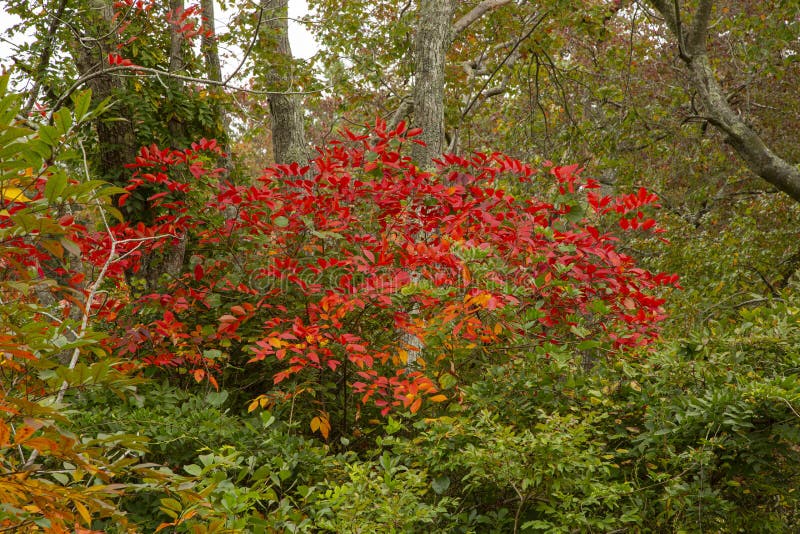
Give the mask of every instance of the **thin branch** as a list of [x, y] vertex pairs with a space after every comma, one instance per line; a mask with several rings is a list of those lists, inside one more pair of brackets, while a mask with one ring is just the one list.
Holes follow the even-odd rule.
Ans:
[[518, 48], [535, 30], [543, 21], [548, 12], [543, 12], [531, 26], [529, 30], [519, 39], [514, 44], [512, 48], [509, 52], [486, 80], [480, 89], [465, 108], [461, 115], [462, 120], [467, 116], [478, 100], [481, 95], [486, 90], [488, 85], [496, 74], [511, 58], [516, 52]]
[[678, 43], [679, 51], [679, 55], [684, 62], [691, 62], [691, 55], [686, 51], [685, 42], [682, 26], [682, 22], [680, 13], [679, 0], [673, 0], [675, 33]]
[[[84, 303], [80, 325], [77, 332], [70, 329], [75, 336], [76, 340], [82, 339], [88, 331], [92, 308], [97, 295], [104, 292], [99, 288], [104, 282], [107, 273], [112, 264], [127, 256], [137, 249], [146, 241], [155, 241], [169, 236], [163, 235], [141, 238], [116, 239], [112, 231], [104, 208], [99, 198], [95, 198], [95, 202], [98, 208], [103, 225], [110, 240], [110, 246], [107, 257], [93, 283], [89, 286], [89, 290]], [[58, 405], [62, 402], [66, 392], [70, 387], [68, 381], [64, 379], [55, 397], [55, 404]], [[81, 351], [80, 347], [75, 347], [67, 367], [70, 371], [75, 368], [78, 362]], [[137, 243], [133, 250], [117, 256], [117, 246], [130, 243]], [[87, 180], [90, 176], [87, 156], [83, 144], [79, 142], [83, 158], [83, 165]], [[35, 449], [24, 463], [25, 470], [31, 467], [40, 453]]]
[[180, 75], [163, 70], [135, 65], [116, 65], [102, 70], [87, 74], [75, 81], [59, 98], [53, 106], [49, 115], [50, 124], [53, 119], [52, 114], [64, 104], [71, 94], [87, 82], [95, 78], [117, 72], [131, 71], [137, 74], [154, 76], [161, 81], [161, 76], [187, 82], [223, 87], [234, 91], [257, 95], [283, 94], [288, 95], [292, 94], [303, 95], [320, 93], [329, 87], [311, 91], [286, 91], [282, 92], [253, 90], [230, 85], [225, 81], [219, 81], [203, 78]]
[[776, 398], [782, 401], [787, 404], [787, 405], [792, 412], [799, 418], [800, 418], [800, 414], [793, 406], [788, 400], [782, 397], [773, 397]]
[[[668, 28], [673, 34], [677, 34], [677, 23], [675, 15], [676, 11], [675, 10], [676, 5], [671, 5], [668, 1], [670, 0], [649, 0], [649, 3], [652, 4], [663, 19]], [[649, 10], [645, 9], [645, 11], [648, 15], [652, 15]]]
[[249, 42], [248, 46], [243, 55], [242, 59], [236, 68], [224, 81], [221, 85], [226, 86], [230, 82], [241, 69], [249, 56], [258, 38], [263, 16], [264, 6], [260, 4], [259, 9], [258, 17], [251, 41]]
[[42, 83], [42, 79], [49, 65], [52, 55], [55, 38], [55, 34], [61, 21], [61, 17], [67, 6], [68, 0], [60, 0], [59, 4], [50, 21], [47, 33], [45, 45], [40, 55], [39, 61], [34, 79], [34, 86], [31, 90], [29, 97], [21, 111], [22, 116], [27, 116], [37, 100]]

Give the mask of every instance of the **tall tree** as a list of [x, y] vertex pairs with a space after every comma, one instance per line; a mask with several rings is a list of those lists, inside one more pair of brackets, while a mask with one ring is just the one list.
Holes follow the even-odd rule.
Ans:
[[126, 101], [115, 98], [125, 91], [125, 82], [117, 75], [112, 73], [102, 74], [109, 66], [107, 60], [108, 55], [117, 51], [113, 3], [106, 0], [91, 0], [89, 8], [85, 10], [80, 19], [76, 20], [79, 24], [68, 40], [67, 47], [74, 60], [79, 76], [86, 78], [86, 84], [92, 91], [95, 103], [108, 98], [114, 98], [116, 121], [96, 120], [97, 144], [100, 154], [100, 173], [107, 179], [120, 184], [125, 180], [125, 164], [130, 163], [135, 157], [138, 145], [134, 128], [133, 112]]
[[444, 144], [445, 74], [446, 56], [451, 40], [451, 21], [454, 11], [454, 4], [452, 0], [419, 0], [417, 27], [414, 43], [414, 72], [415, 80], [413, 94], [415, 124], [423, 129], [421, 139], [426, 145], [415, 145], [412, 155], [419, 165], [426, 167], [431, 165], [431, 159], [442, 153]]

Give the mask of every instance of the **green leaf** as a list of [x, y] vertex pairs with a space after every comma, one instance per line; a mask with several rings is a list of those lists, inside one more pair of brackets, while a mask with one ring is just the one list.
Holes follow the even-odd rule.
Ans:
[[67, 184], [67, 177], [65, 173], [61, 172], [56, 172], [48, 178], [45, 187], [44, 194], [46, 199], [51, 203], [55, 203], [64, 190]]
[[184, 469], [189, 475], [196, 476], [200, 476], [202, 472], [202, 468], [199, 466], [195, 464], [190, 464], [186, 466], [185, 465]]
[[59, 138], [61, 134], [56, 127], [47, 125], [43, 125], [38, 129], [39, 138], [43, 141], [50, 147], [56, 146], [59, 142]]
[[209, 349], [203, 351], [203, 357], [209, 359], [214, 359], [219, 358], [222, 356], [222, 352], [218, 349]]
[[71, 97], [73, 104], [74, 114], [78, 121], [82, 121], [89, 109], [91, 103], [92, 93], [90, 89], [73, 94]]
[[581, 342], [577, 346], [577, 350], [587, 350], [596, 348], [602, 345], [599, 341], [591, 340], [586, 340]]
[[431, 485], [433, 490], [440, 495], [444, 493], [448, 489], [450, 485], [450, 481], [449, 477], [445, 476], [441, 476], [434, 479]]
[[67, 134], [70, 130], [73, 124], [73, 120], [69, 110], [65, 108], [63, 108], [55, 112], [53, 116], [54, 122], [57, 126], [60, 134]]
[[80, 257], [82, 253], [80, 248], [77, 244], [70, 240], [66, 238], [62, 238], [60, 241], [61, 245], [71, 254], [77, 257]]

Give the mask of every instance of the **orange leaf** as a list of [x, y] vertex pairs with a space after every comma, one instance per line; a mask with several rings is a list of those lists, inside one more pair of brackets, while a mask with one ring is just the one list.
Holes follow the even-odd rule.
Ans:
[[416, 413], [420, 408], [422, 403], [422, 399], [421, 398], [417, 398], [412, 404], [410, 408], [411, 413]]
[[196, 369], [192, 372], [195, 379], [198, 383], [202, 381], [205, 376], [205, 371], [202, 369]]
[[14, 443], [17, 444], [21, 443], [28, 439], [37, 429], [27, 425], [25, 425], [17, 430]]
[[10, 438], [11, 433], [9, 428], [4, 421], [0, 420], [0, 447], [4, 447], [9, 444]]
[[175, 519], [177, 520], [168, 523], [164, 522], [157, 526], [156, 530], [153, 532], [157, 533], [171, 526], [175, 526], [180, 523], [178, 519]]
[[314, 417], [310, 422], [310, 426], [312, 431], [319, 431], [325, 439], [327, 439], [331, 428], [327, 412], [321, 411], [319, 416]]
[[209, 373], [207, 377], [209, 381], [215, 389], [215, 390], [219, 391], [219, 386], [217, 381], [214, 376]]
[[50, 452], [54, 452], [58, 450], [59, 444], [51, 439], [42, 437], [37, 437], [25, 441], [25, 445], [32, 448], [44, 453], [44, 450], [49, 450]]

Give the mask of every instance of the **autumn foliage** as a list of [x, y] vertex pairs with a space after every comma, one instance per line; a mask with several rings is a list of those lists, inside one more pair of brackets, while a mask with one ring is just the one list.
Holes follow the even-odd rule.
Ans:
[[[138, 368], [218, 388], [224, 380], [235, 382], [237, 367], [260, 379], [251, 382], [249, 411], [305, 396], [311, 402], [304, 412], [311, 429], [327, 439], [335, 426], [341, 436], [364, 409], [385, 415], [392, 410], [420, 411], [426, 403], [458, 402], [479, 361], [502, 363], [525, 355], [547, 359], [552, 348], [597, 360], [619, 358], [655, 339], [662, 316], [660, 288], [675, 284], [676, 277], [644, 271], [616, 248], [610, 229], [659, 232], [646, 213], [657, 197], [644, 191], [617, 198], [599, 195], [597, 182], [581, 178], [577, 168], [545, 165], [542, 171], [501, 154], [444, 155], [430, 171], [419, 168], [404, 152], [420, 132], [401, 124], [391, 131], [380, 121], [367, 133], [343, 132], [342, 138], [321, 149], [309, 165], [276, 165], [249, 184], [231, 184], [214, 165], [224, 154], [214, 140], [201, 140], [182, 150], [144, 146], [130, 165], [131, 179], [123, 189], [68, 173], [45, 159], [80, 124], [92, 118], [88, 92], [74, 98], [74, 112], [60, 111], [34, 135], [25, 128], [6, 128], [9, 139], [7, 170], [14, 177], [1, 183], [0, 227], [4, 246], [0, 284], [3, 290], [2, 370], [10, 387], [0, 395], [0, 462], [3, 502], [13, 507], [12, 521], [33, 527], [45, 516], [52, 532], [117, 512], [112, 503], [125, 489], [119, 478], [134, 473], [158, 484], [159, 476], [132, 459], [108, 460], [109, 449], [141, 450], [139, 437], [121, 434], [110, 440], [80, 442], [60, 426], [67, 421], [58, 409], [70, 389], [103, 386], [121, 392], [136, 383]], [[152, 271], [184, 245], [189, 254], [183, 274], [152, 280]], [[94, 481], [89, 492], [70, 484], [89, 472]], [[349, 399], [356, 399], [356, 414], [346, 412]]]
[[[137, 306], [152, 320], [128, 325], [127, 333], [119, 335], [121, 354], [133, 353], [149, 364], [217, 384], [225, 360], [271, 373], [274, 390], [262, 392], [261, 405], [273, 394], [317, 393], [328, 384], [345, 384], [366, 403], [373, 403], [385, 414], [398, 407], [418, 411], [424, 400], [445, 401], [441, 385], [459, 383], [464, 353], [489, 350], [506, 358], [531, 353], [531, 347], [567, 345], [602, 358], [616, 358], [627, 349], [648, 344], [657, 334], [657, 324], [663, 317], [659, 288], [676, 284], [676, 276], [652, 273], [635, 266], [633, 259], [617, 250], [609, 228], [660, 231], [645, 213], [657, 198], [644, 190], [621, 197], [602, 196], [595, 180], [581, 178], [578, 168], [546, 165], [542, 171], [501, 154], [474, 154], [470, 159], [444, 155], [432, 171], [421, 170], [403, 151], [419, 132], [402, 124], [390, 131], [380, 120], [368, 134], [343, 133], [343, 139], [322, 148], [309, 165], [279, 165], [266, 169], [254, 183], [237, 185], [210, 180], [197, 152], [217, 150], [213, 142], [182, 152], [143, 148], [129, 192], [145, 185], [161, 187], [148, 198], [160, 209], [158, 232], [191, 232], [195, 245], [190, 268], [164, 292], [145, 294]], [[176, 183], [169, 175], [172, 168], [187, 165], [195, 182]], [[190, 201], [201, 201], [200, 217], [187, 218], [184, 214]], [[311, 424], [327, 433], [325, 404], [321, 401], [320, 416]], [[189, 192], [200, 183], [218, 190], [212, 197]]]

